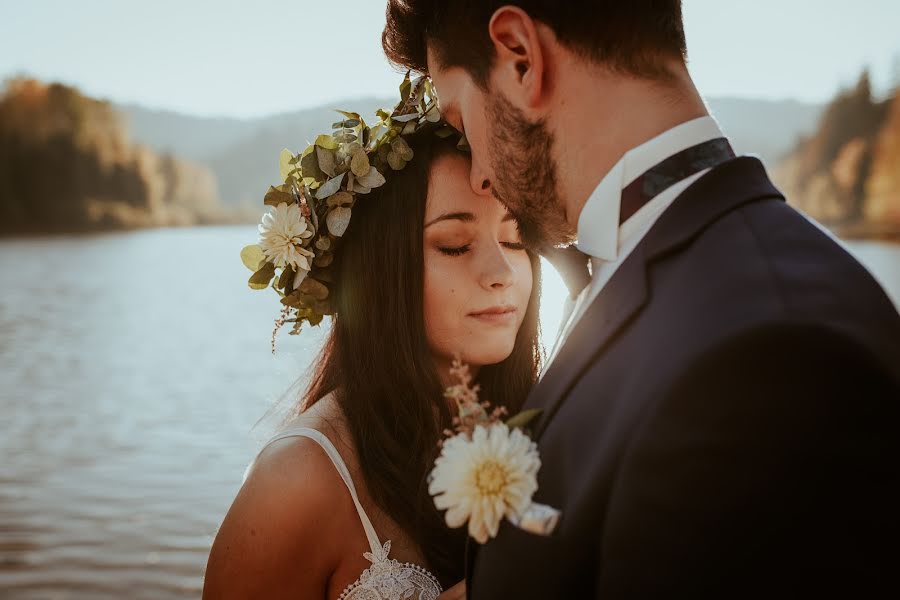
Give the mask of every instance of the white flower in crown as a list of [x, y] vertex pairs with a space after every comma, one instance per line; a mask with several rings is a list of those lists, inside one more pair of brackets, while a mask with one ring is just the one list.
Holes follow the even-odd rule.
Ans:
[[259, 245], [267, 259], [274, 263], [276, 267], [292, 266], [299, 276], [311, 270], [311, 260], [315, 257], [314, 253], [303, 246], [304, 242], [314, 235], [309, 223], [301, 213], [300, 208], [297, 204], [280, 203], [277, 207], [273, 208], [263, 215], [261, 224], [257, 227], [260, 235]]
[[481, 544], [497, 535], [500, 521], [505, 518], [518, 519], [530, 505], [537, 486], [536, 478], [540, 465], [536, 444], [518, 428], [511, 429], [503, 423], [495, 423], [487, 426], [477, 425], [470, 437], [465, 433], [458, 434], [445, 441], [432, 473], [429, 492], [434, 498], [435, 506], [441, 510], [447, 509], [446, 522], [450, 528], [460, 527], [468, 522], [468, 533]]

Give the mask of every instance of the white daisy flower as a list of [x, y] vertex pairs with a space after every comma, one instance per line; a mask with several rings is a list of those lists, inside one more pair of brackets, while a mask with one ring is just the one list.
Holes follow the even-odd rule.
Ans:
[[316, 255], [302, 246], [304, 240], [311, 238], [313, 234], [309, 223], [301, 213], [298, 204], [280, 203], [277, 207], [271, 208], [263, 217], [258, 229], [260, 235], [259, 244], [267, 258], [274, 263], [276, 267], [283, 267], [290, 264], [297, 271], [307, 271], [311, 269], [310, 260]]
[[447, 525], [452, 528], [460, 527], [468, 521], [468, 533], [481, 544], [497, 535], [500, 521], [505, 517], [515, 518], [521, 515], [530, 504], [537, 487], [536, 475], [541, 465], [536, 444], [518, 428], [511, 430], [504, 424], [499, 423], [486, 427], [480, 425], [475, 428], [471, 440], [466, 434], [459, 434], [445, 441], [432, 473], [428, 491], [434, 498], [436, 508], [447, 511], [445, 517]]

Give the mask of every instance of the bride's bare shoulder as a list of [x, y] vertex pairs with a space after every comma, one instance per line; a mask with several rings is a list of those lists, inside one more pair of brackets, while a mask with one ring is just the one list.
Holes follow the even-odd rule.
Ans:
[[[220, 528], [211, 551], [205, 580], [204, 597], [212, 598], [281, 597], [324, 597], [330, 577], [343, 559], [339, 540], [346, 538], [345, 526], [355, 521], [355, 508], [344, 483], [327, 454], [315, 440], [303, 437], [289, 437], [272, 442], [259, 454]], [[334, 421], [326, 414], [305, 413], [290, 423], [288, 427], [310, 427], [320, 430], [331, 438], [334, 434], [322, 429]], [[329, 407], [324, 405], [315, 412], [322, 413]]]

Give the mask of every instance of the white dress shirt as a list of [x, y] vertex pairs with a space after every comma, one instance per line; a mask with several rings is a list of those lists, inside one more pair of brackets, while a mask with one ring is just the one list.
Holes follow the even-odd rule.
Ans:
[[577, 227], [577, 247], [590, 257], [592, 280], [579, 295], [571, 307], [568, 318], [564, 317], [561, 329], [544, 371], [546, 371], [577, 322], [618, 269], [659, 218], [681, 193], [710, 169], [700, 171], [672, 185], [657, 195], [619, 227], [622, 190], [647, 171], [670, 156], [701, 143], [724, 136], [715, 119], [706, 116], [683, 123], [628, 151], [604, 177], [589, 197], [580, 214]]

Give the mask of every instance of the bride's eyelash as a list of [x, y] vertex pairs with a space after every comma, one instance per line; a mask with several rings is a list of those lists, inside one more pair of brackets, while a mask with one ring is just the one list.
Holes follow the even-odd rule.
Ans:
[[[470, 250], [470, 244], [458, 247], [438, 247], [439, 251], [448, 256], [461, 256]], [[508, 242], [502, 242], [503, 246], [509, 249], [518, 251], [527, 249], [523, 243]]]
[[459, 247], [439, 247], [439, 251], [446, 255], [451, 256], [459, 256], [464, 254], [469, 251], [470, 245], [469, 244]]
[[525, 250], [526, 246], [522, 243], [506, 242], [502, 244], [508, 248], [514, 250]]

